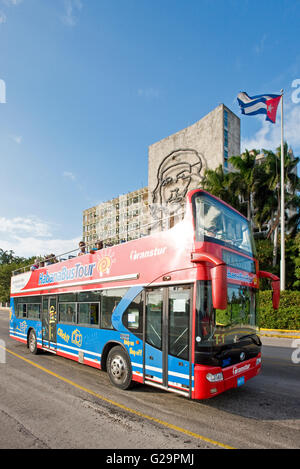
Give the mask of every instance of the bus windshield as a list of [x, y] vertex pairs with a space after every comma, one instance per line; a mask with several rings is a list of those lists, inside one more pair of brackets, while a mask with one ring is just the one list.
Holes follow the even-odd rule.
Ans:
[[254, 255], [254, 244], [249, 223], [244, 217], [220, 202], [206, 194], [200, 193], [195, 195], [193, 204], [193, 209], [195, 218], [196, 232], [196, 241], [209, 241], [223, 244], [234, 249], [245, 251], [247, 254]]
[[226, 310], [215, 310], [212, 305], [211, 282], [207, 281], [198, 281], [197, 286], [196, 328], [196, 342], [198, 346], [212, 346], [226, 344], [231, 344], [237, 342], [246, 336], [250, 336], [258, 332], [257, 321], [257, 291], [252, 288], [240, 285], [228, 284], [228, 304]]

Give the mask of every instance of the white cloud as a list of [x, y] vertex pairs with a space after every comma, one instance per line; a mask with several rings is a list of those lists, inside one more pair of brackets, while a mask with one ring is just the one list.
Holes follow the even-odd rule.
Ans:
[[64, 13], [61, 17], [61, 19], [64, 24], [68, 26], [73, 27], [77, 24], [78, 20], [78, 14], [82, 8], [82, 4], [81, 0], [64, 0]]
[[20, 2], [21, 4], [23, 0], [2, 0], [3, 3], [8, 6], [16, 6], [20, 4]]
[[[2, 249], [7, 250], [13, 250], [15, 254], [21, 257], [42, 256], [47, 255], [52, 253], [58, 256], [62, 254], [75, 250], [73, 249], [77, 250], [79, 241], [82, 239], [80, 237], [68, 240], [58, 239], [39, 239], [32, 237], [15, 237], [14, 241], [4, 240], [0, 239], [0, 245]], [[77, 251], [73, 253], [76, 255]]]
[[77, 249], [80, 238], [66, 239], [55, 238], [52, 232], [54, 227], [54, 225], [39, 219], [38, 217], [32, 216], [26, 217], [17, 217], [9, 219], [4, 217], [0, 217], [0, 248], [4, 250], [12, 250], [16, 255], [24, 257], [38, 256], [52, 253], [58, 255]]
[[34, 216], [29, 216], [27, 217], [17, 217], [10, 219], [4, 217], [0, 217], [0, 233], [6, 233], [12, 235], [23, 234], [30, 234], [36, 236], [51, 236], [50, 224], [41, 220]]
[[[2, 0], [2, 4], [8, 7], [12, 6], [16, 6], [20, 4], [23, 0]], [[2, 11], [0, 11], [0, 24], [6, 23], [7, 19], [6, 14]]]
[[257, 55], [261, 55], [263, 53], [265, 46], [266, 38], [267, 40], [267, 35], [264, 33], [259, 42], [255, 45], [253, 49], [255, 54]]
[[21, 136], [15, 135], [11, 135], [10, 137], [15, 143], [19, 144], [23, 143], [22, 142], [23, 137]]
[[[260, 127], [253, 137], [242, 139], [241, 150], [262, 149], [274, 150], [281, 145], [281, 113], [278, 107], [276, 123], [275, 125], [265, 120], [265, 116], [255, 116], [260, 122]], [[288, 142], [289, 145], [293, 150], [296, 155], [300, 153], [300, 104], [294, 104], [289, 97], [286, 96], [284, 106], [284, 140]]]
[[63, 174], [63, 176], [72, 180], [72, 181], [76, 181], [76, 177], [74, 173], [68, 171], [64, 171]]

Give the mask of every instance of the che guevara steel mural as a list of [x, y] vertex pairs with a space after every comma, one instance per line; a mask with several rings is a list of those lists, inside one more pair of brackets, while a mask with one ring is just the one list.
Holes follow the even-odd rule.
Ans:
[[182, 210], [186, 195], [189, 190], [199, 187], [201, 179], [201, 172], [203, 165], [201, 156], [195, 149], [179, 149], [170, 153], [163, 159], [158, 167], [156, 185], [151, 194], [152, 202], [150, 205], [150, 212], [153, 220], [160, 221], [171, 216], [169, 215], [177, 214]]

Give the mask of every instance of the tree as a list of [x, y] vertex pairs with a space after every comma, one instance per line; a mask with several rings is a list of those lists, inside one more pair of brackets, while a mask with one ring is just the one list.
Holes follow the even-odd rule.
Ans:
[[242, 210], [239, 198], [233, 189], [231, 180], [230, 173], [224, 172], [222, 165], [218, 165], [220, 166], [214, 170], [207, 169], [204, 173], [204, 176], [201, 184], [202, 188], [224, 201], [238, 210]]
[[[277, 147], [276, 153], [264, 149], [265, 158], [261, 167], [263, 176], [260, 185], [260, 195], [255, 202], [259, 208], [258, 213], [259, 222], [268, 225], [268, 230], [267, 237], [273, 239], [273, 265], [277, 264], [278, 238], [281, 215], [281, 183], [280, 179], [281, 171], [281, 147]], [[300, 159], [293, 156], [292, 152], [288, 150], [288, 144], [284, 143], [284, 162], [285, 184], [285, 210], [286, 232], [294, 237], [298, 230], [300, 219], [300, 199], [297, 193], [300, 188], [300, 179], [297, 175], [297, 165]]]
[[[258, 231], [255, 235], [259, 253], [258, 257], [261, 264], [266, 266], [261, 270], [268, 270], [279, 275], [278, 250], [280, 235], [281, 203], [280, 205], [281, 147], [278, 147], [275, 153], [268, 150], [262, 150], [263, 158], [257, 159], [258, 150], [246, 151], [242, 155], [230, 157], [229, 161], [235, 171], [225, 172], [221, 164], [216, 170], [205, 170], [202, 187], [231, 205], [245, 215], [251, 222], [253, 227]], [[294, 157], [292, 151], [288, 149], [288, 143], [284, 143], [285, 201], [286, 272], [288, 288], [300, 288], [300, 251], [295, 248], [294, 239], [295, 237], [299, 233], [300, 221], [300, 179], [296, 172], [300, 157]]]
[[258, 176], [259, 172], [259, 168], [256, 164], [256, 157], [259, 153], [258, 149], [250, 151], [245, 150], [245, 152], [238, 156], [233, 156], [229, 158], [229, 163], [238, 171], [230, 173], [231, 185], [234, 189], [234, 194], [240, 198], [242, 204], [246, 204], [247, 220], [252, 221], [254, 214], [254, 208], [253, 199], [254, 199], [259, 186], [259, 180]]
[[15, 256], [12, 250], [8, 251], [4, 251], [4, 250], [0, 248], [0, 302], [8, 303], [10, 299], [10, 287], [12, 272], [22, 267], [32, 264], [34, 258], [28, 258], [28, 259], [21, 257]]
[[300, 289], [300, 232], [299, 232], [296, 237], [295, 240], [296, 252], [294, 260], [295, 266], [294, 276], [294, 280], [293, 287], [299, 289]]

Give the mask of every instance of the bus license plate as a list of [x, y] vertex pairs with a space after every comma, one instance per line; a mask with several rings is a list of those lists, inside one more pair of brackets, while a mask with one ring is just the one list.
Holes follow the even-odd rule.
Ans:
[[237, 380], [237, 386], [240, 386], [244, 384], [245, 382], [245, 378], [243, 375], [241, 378], [240, 376]]

